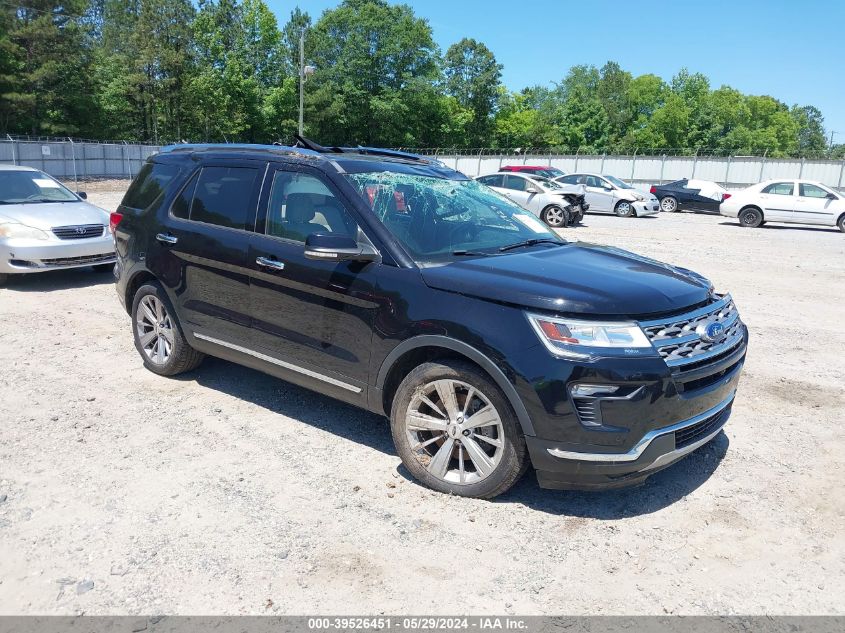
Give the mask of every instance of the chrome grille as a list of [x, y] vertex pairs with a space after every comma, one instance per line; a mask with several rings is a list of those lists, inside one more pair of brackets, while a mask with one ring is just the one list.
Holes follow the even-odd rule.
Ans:
[[[687, 313], [663, 319], [639, 323], [641, 327], [660, 354], [670, 366], [679, 366], [704, 360], [731, 351], [742, 343], [742, 324], [733, 301], [729, 294], [706, 306]], [[725, 333], [724, 338], [717, 342], [707, 342], [696, 330], [701, 326], [705, 327], [712, 322], [717, 322], [723, 325]]]
[[86, 225], [77, 225], [53, 227], [52, 230], [53, 234], [60, 239], [64, 240], [81, 239], [99, 237], [103, 235], [106, 227], [100, 224], [90, 224]]

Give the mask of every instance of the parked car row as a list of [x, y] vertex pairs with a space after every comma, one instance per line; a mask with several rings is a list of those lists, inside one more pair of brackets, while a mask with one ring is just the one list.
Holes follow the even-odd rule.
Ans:
[[[845, 196], [820, 182], [798, 179], [779, 179], [762, 182], [732, 193], [715, 182], [687, 178], [651, 187], [648, 194], [609, 174], [581, 173], [566, 174], [553, 166], [502, 166], [499, 173], [477, 177], [479, 181], [493, 188], [532, 212], [554, 229], [579, 222], [587, 210], [593, 213], [611, 213], [624, 217], [656, 215], [660, 211], [670, 213], [684, 210], [718, 213], [726, 217], [737, 218], [742, 226], [758, 227], [768, 222], [836, 226], [845, 233]], [[550, 190], [554, 184], [582, 189]], [[558, 209], [561, 194], [571, 205]], [[582, 195], [586, 203], [576, 204], [572, 196]]]

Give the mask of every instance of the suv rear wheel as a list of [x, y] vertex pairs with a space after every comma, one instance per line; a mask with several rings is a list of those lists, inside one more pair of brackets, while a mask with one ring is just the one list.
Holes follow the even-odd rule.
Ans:
[[491, 498], [505, 492], [520, 478], [528, 464], [525, 442], [512, 409], [501, 391], [486, 375], [473, 365], [457, 361], [440, 363], [425, 363], [412, 370], [399, 386], [393, 401], [391, 416], [391, 429], [395, 445], [405, 467], [423, 484], [437, 491], [470, 497]]
[[135, 346], [142, 358], [146, 368], [159, 375], [172, 376], [194, 369], [203, 361], [204, 354], [195, 350], [187, 343], [169, 300], [160, 285], [156, 283], [148, 283], [140, 287], [134, 297], [131, 316]]

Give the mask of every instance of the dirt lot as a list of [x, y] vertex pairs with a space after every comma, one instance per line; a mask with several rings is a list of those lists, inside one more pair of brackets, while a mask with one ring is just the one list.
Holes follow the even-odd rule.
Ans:
[[[682, 214], [631, 220], [593, 216], [566, 236], [614, 244], [700, 271], [733, 293], [753, 338], [734, 414], [723, 436], [635, 490], [601, 494], [542, 491], [530, 473], [506, 496], [490, 503], [431, 494], [402, 475], [385, 420], [261, 374], [213, 359], [181, 379], [160, 378], [143, 369], [109, 276], [86, 270], [19, 278], [0, 293], [0, 611], [5, 614], [150, 614], [460, 613], [575, 614], [845, 613], [845, 499], [843, 495], [845, 396], [845, 236], [834, 230], [773, 227], [750, 231], [720, 217]], [[121, 195], [99, 187], [91, 201], [111, 210]]]

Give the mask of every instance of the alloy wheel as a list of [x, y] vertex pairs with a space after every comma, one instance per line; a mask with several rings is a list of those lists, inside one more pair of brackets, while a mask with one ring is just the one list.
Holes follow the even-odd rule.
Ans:
[[674, 198], [666, 197], [661, 200], [660, 204], [662, 211], [667, 212], [674, 212], [677, 207], [677, 202]]
[[136, 314], [136, 332], [140, 346], [144, 353], [151, 362], [157, 365], [165, 365], [173, 350], [174, 342], [173, 322], [162, 301], [154, 295], [150, 294], [143, 297], [139, 302]]
[[564, 226], [565, 222], [565, 214], [562, 208], [556, 207], [549, 207], [545, 212], [545, 220], [548, 225], [554, 228], [559, 228]]
[[505, 446], [504, 429], [500, 415], [487, 396], [474, 387], [464, 382], [450, 379], [441, 379], [427, 383], [418, 389], [408, 406], [405, 418], [405, 428], [411, 450], [414, 456], [429, 473], [440, 480], [454, 484], [474, 484], [489, 477], [501, 461]]
[[629, 217], [632, 213], [632, 208], [630, 203], [624, 201], [617, 204], [616, 210], [619, 216], [624, 217]]

